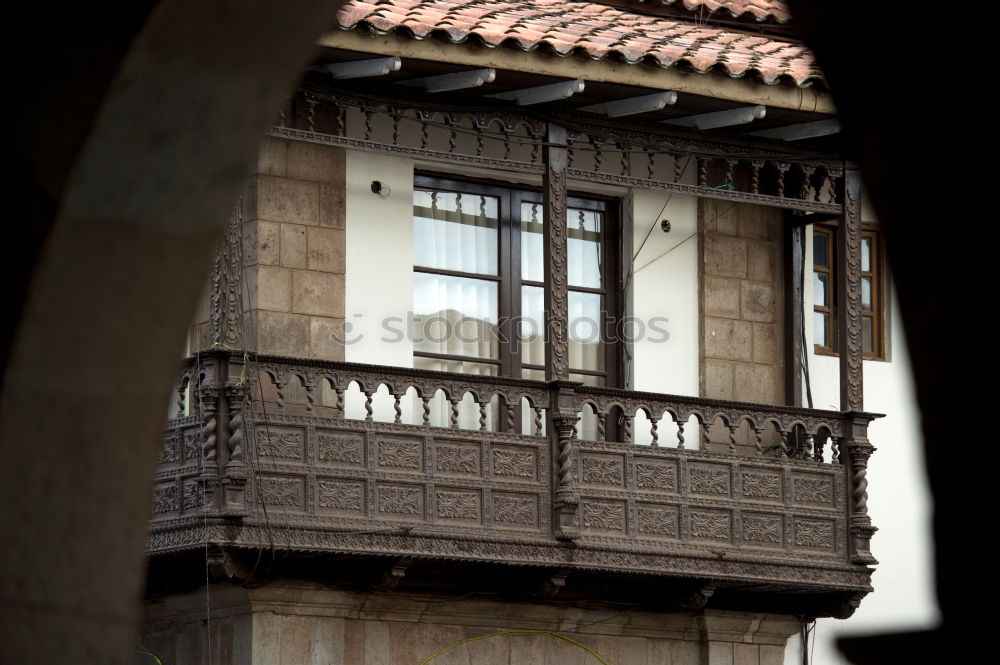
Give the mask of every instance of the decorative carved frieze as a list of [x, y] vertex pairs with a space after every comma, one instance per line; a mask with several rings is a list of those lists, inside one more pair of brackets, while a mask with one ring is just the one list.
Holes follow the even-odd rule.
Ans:
[[178, 500], [177, 487], [175, 483], [171, 483], [155, 487], [153, 493], [153, 514], [155, 515], [178, 511]]
[[779, 474], [775, 472], [759, 471], [742, 471], [742, 493], [744, 497], [775, 499], [782, 499], [781, 484], [781, 478]]
[[364, 485], [359, 482], [350, 482], [327, 480], [317, 480], [318, 498], [318, 507], [336, 510], [360, 512], [363, 510]]
[[617, 531], [625, 531], [625, 504], [617, 503], [590, 501], [584, 501], [582, 505], [583, 509], [583, 522], [585, 527], [595, 529]]
[[676, 468], [673, 464], [653, 463], [645, 463], [635, 462], [636, 486], [641, 489], [669, 490], [676, 491]]
[[461, 519], [480, 519], [480, 493], [470, 491], [438, 491], [436, 495], [437, 513], [438, 518]]
[[318, 446], [318, 459], [322, 462], [332, 462], [355, 465], [363, 465], [363, 440], [360, 435], [324, 433], [320, 432], [317, 436]]
[[731, 539], [731, 516], [726, 512], [691, 510], [691, 536], [697, 538], [727, 540]]
[[392, 468], [419, 469], [421, 465], [421, 459], [422, 443], [392, 439], [378, 439], [377, 444], [378, 453], [377, 460], [378, 466]]
[[178, 434], [171, 434], [164, 437], [158, 461], [160, 465], [167, 464], [172, 464], [178, 461], [180, 457], [180, 453], [179, 449], [180, 443], [180, 438]]
[[185, 462], [190, 462], [200, 460], [202, 452], [201, 445], [201, 432], [196, 430], [189, 430], [184, 432], [183, 437], [183, 457]]
[[782, 544], [782, 518], [778, 516], [756, 515], [743, 515], [742, 530], [743, 540], [750, 543], [769, 544]]
[[204, 505], [204, 486], [203, 482], [196, 478], [194, 479], [186, 479], [183, 483], [183, 508], [185, 512], [193, 510]]
[[615, 485], [619, 486], [623, 484], [623, 474], [622, 463], [620, 459], [589, 456], [582, 456], [582, 460], [584, 482], [592, 484]]
[[493, 448], [493, 473], [498, 476], [511, 476], [523, 478], [534, 478], [536, 473], [535, 451], [529, 450], [515, 450], [503, 448]]
[[822, 478], [805, 478], [799, 477], [793, 479], [793, 488], [795, 501], [801, 503], [808, 503], [831, 504], [832, 500], [833, 485], [832, 479]]
[[465, 446], [455, 446], [437, 445], [436, 450], [436, 468], [440, 471], [471, 474], [477, 473], [479, 468], [479, 453], [477, 449]]
[[299, 478], [288, 478], [263, 476], [257, 479], [261, 501], [266, 505], [293, 507], [301, 507], [303, 500], [303, 481]]
[[292, 431], [269, 428], [258, 428], [256, 439], [259, 455], [267, 457], [273, 457], [289, 459], [302, 459], [303, 454], [304, 436], [303, 431]]
[[833, 538], [833, 523], [829, 521], [812, 520], [802, 519], [796, 519], [794, 523], [795, 533], [795, 544], [800, 547], [832, 549], [834, 545]]
[[678, 533], [678, 509], [675, 507], [641, 506], [637, 508], [637, 524], [639, 533], [650, 535], [676, 537]]
[[391, 486], [380, 486], [378, 490], [378, 510], [382, 513], [402, 515], [422, 515], [422, 489], [415, 487]]
[[700, 494], [728, 496], [730, 493], [730, 475], [728, 469], [723, 469], [719, 470], [701, 467], [691, 467], [689, 471], [690, 475], [690, 492], [694, 494]]
[[496, 522], [529, 525], [537, 524], [537, 500], [533, 497], [504, 494], [493, 494], [493, 515]]

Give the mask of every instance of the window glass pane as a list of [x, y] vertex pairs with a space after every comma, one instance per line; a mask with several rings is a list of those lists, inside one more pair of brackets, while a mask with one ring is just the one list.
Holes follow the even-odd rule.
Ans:
[[569, 381], [577, 381], [581, 382], [585, 385], [590, 386], [601, 387], [605, 386], [605, 377], [600, 376], [579, 374], [569, 373]]
[[495, 376], [498, 372], [498, 366], [484, 363], [467, 362], [451, 360], [445, 360], [415, 356], [413, 359], [413, 367], [417, 369], [451, 372], [479, 375]]
[[829, 276], [827, 274], [814, 272], [814, 283], [813, 287], [814, 305], [821, 307], [829, 307], [828, 296], [828, 280]]
[[830, 345], [830, 341], [827, 334], [828, 329], [827, 324], [828, 314], [820, 312], [814, 312], [814, 342], [816, 346], [829, 347]]
[[542, 287], [526, 286], [521, 286], [521, 315], [517, 332], [520, 343], [520, 357], [523, 364], [545, 365], [544, 340], [544, 291]]
[[[602, 245], [601, 241], [602, 223], [602, 212], [573, 208], [569, 208], [567, 215], [567, 233], [568, 285], [592, 288], [601, 288]], [[522, 202], [521, 207], [521, 259], [522, 281], [544, 281], [543, 222], [543, 206], [539, 203]]]
[[569, 208], [567, 216], [568, 254], [568, 282], [570, 286], [580, 286], [590, 288], [602, 288], [601, 276], [602, 255], [601, 250], [601, 212], [588, 210]]
[[871, 272], [872, 270], [871, 260], [872, 252], [872, 238], [868, 237], [862, 237], [861, 242], [861, 268], [862, 272]]
[[522, 368], [521, 372], [523, 380], [524, 379], [528, 380], [545, 381], [545, 373], [543, 370], [524, 368]]
[[601, 307], [602, 296], [597, 294], [569, 291], [569, 345], [569, 368], [603, 371], [605, 363], [604, 346], [601, 339], [602, 315]]
[[874, 350], [873, 345], [873, 322], [871, 317], [862, 317], [862, 342], [863, 352], [871, 353]]
[[543, 225], [543, 206], [539, 203], [522, 202], [521, 207], [521, 279], [525, 281], [544, 281]]
[[813, 237], [814, 254], [813, 261], [815, 266], [824, 267], [829, 267], [829, 262], [828, 243], [830, 236], [827, 232], [815, 230]]
[[414, 193], [414, 265], [439, 269], [496, 275], [498, 268], [498, 220], [499, 200], [495, 197], [465, 193], [428, 191], [416, 189]]
[[861, 280], [861, 298], [862, 310], [868, 312], [872, 311], [872, 282], [871, 278], [863, 277]]
[[496, 325], [498, 317], [497, 284], [489, 281], [416, 272], [413, 277], [414, 291], [414, 302], [413, 335], [415, 351], [496, 359], [498, 355], [498, 342], [496, 332]]

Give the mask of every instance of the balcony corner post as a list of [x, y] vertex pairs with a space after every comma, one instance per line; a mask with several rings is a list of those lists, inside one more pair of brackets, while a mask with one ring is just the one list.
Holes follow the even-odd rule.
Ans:
[[248, 476], [247, 466], [244, 460], [244, 450], [246, 443], [245, 411], [249, 391], [243, 374], [237, 383], [227, 385], [225, 390], [228, 404], [228, 436], [226, 444], [228, 457], [220, 483], [222, 491], [223, 512], [226, 517], [243, 518], [247, 513], [245, 494]]
[[568, 258], [566, 217], [567, 211], [567, 188], [566, 171], [568, 160], [566, 144], [567, 132], [565, 128], [549, 123], [543, 156], [545, 169], [543, 179], [543, 216], [544, 278], [546, 286], [544, 294], [546, 381], [564, 381], [568, 379], [569, 370], [568, 359]]
[[861, 177], [857, 169], [849, 168], [845, 170], [843, 197], [844, 207], [843, 219], [837, 230], [837, 248], [835, 254], [838, 263], [837, 296], [839, 311], [837, 317], [838, 347], [841, 382], [841, 411], [861, 411], [863, 407], [863, 359], [861, 285]]
[[219, 492], [218, 433], [218, 409], [220, 398], [220, 392], [217, 386], [202, 386], [199, 400], [202, 413], [202, 478], [204, 498], [204, 509], [209, 512], [217, 510], [219, 506], [218, 496]]
[[867, 439], [867, 430], [871, 416], [857, 412], [847, 412], [845, 416], [846, 451], [849, 462], [849, 514], [850, 554], [852, 563], [860, 565], [874, 565], [878, 563], [870, 550], [870, 542], [877, 529], [872, 523], [868, 511], [867, 472], [868, 460], [876, 449]]
[[555, 381], [551, 384], [550, 399], [550, 437], [552, 448], [554, 492], [553, 508], [554, 512], [554, 535], [558, 540], [571, 542], [579, 537], [579, 508], [580, 498], [576, 475], [575, 429], [578, 419], [578, 414], [574, 402], [577, 383], [564, 381]]

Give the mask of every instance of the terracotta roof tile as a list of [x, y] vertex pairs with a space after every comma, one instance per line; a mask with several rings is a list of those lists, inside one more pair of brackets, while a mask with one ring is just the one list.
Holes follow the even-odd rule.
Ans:
[[[734, 77], [741, 77], [753, 72], [766, 83], [773, 84], [786, 77], [801, 86], [824, 80], [809, 50], [799, 43], [667, 17], [640, 14], [592, 2], [574, 2], [563, 0], [532, 0], [521, 2], [506, 2], [502, 0], [349, 0], [337, 16], [343, 29], [368, 29], [383, 33], [403, 30], [419, 40], [437, 32], [456, 44], [474, 36], [491, 48], [506, 44], [529, 52], [544, 44], [563, 57], [578, 52], [598, 60], [614, 55], [632, 64], [649, 59], [665, 69], [684, 62], [701, 73], [717, 67]], [[777, 18], [784, 3], [769, 0], [683, 0], [685, 5], [745, 12], [767, 11]]]
[[666, 5], [682, 6], [686, 9], [693, 11], [704, 9], [710, 12], [724, 11], [735, 17], [739, 17], [749, 13], [758, 21], [763, 21], [770, 18], [782, 23], [790, 21], [791, 15], [784, 0], [638, 0], [642, 2], [658, 3]]

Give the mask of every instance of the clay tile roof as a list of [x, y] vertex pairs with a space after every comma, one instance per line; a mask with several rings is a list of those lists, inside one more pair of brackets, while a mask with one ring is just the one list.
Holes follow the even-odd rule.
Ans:
[[[809, 49], [796, 42], [677, 18], [636, 13], [595, 2], [575, 2], [564, 0], [532, 0], [516, 2], [501, 0], [348, 0], [338, 15], [341, 28], [371, 31], [380, 34], [396, 32], [419, 40], [439, 35], [456, 44], [474, 37], [488, 47], [511, 46], [530, 52], [544, 45], [561, 57], [579, 53], [599, 61], [612, 55], [630, 64], [646, 61], [667, 68], [683, 63], [701, 73], [717, 68], [736, 78], [754, 74], [770, 85], [787, 78], [801, 87], [824, 80]], [[772, 0], [683, 0], [686, 6], [724, 7], [732, 11], [774, 11], [785, 6]]]
[[752, 16], [758, 21], [772, 19], [780, 23], [785, 23], [791, 19], [791, 15], [784, 1], [780, 0], [639, 0], [639, 2], [650, 2], [654, 4], [658, 2], [665, 5], [681, 5], [686, 9], [693, 11], [704, 9], [711, 13], [724, 11], [737, 18], [748, 14]]

